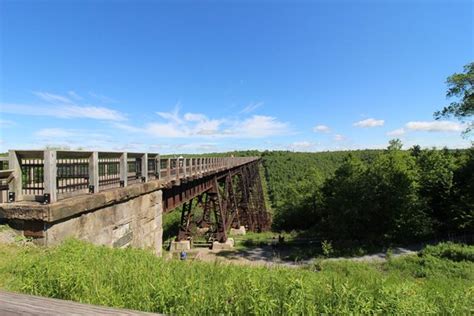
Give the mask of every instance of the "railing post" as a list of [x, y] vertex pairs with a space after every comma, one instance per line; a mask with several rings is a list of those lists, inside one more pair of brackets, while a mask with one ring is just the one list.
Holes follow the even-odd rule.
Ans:
[[177, 158], [175, 159], [176, 163], [176, 180], [179, 180], [179, 175], [181, 167], [181, 159], [179, 158]]
[[160, 154], [157, 154], [155, 158], [155, 173], [156, 179], [160, 180], [161, 178], [161, 163]]
[[124, 152], [120, 157], [120, 182], [121, 186], [126, 187], [128, 184], [128, 164], [127, 166], [128, 160], [128, 156], [126, 152]]
[[54, 150], [45, 150], [44, 153], [44, 194], [45, 198], [49, 203], [53, 203], [57, 201], [57, 152]]
[[148, 182], [148, 154], [146, 153], [144, 153], [141, 158], [141, 181], [144, 182]]
[[186, 178], [187, 174], [187, 158], [183, 158], [183, 177]]
[[[99, 192], [99, 163], [98, 152], [94, 152], [90, 155], [89, 160], [89, 191], [90, 193], [94, 193]], [[106, 177], [107, 175], [108, 169], [104, 170]], [[106, 167], [107, 165], [103, 166]]]
[[20, 159], [17, 154], [15, 150], [10, 150], [9, 153], [9, 165], [8, 169], [13, 170], [14, 172], [14, 179], [10, 182], [9, 187], [9, 191], [13, 193], [15, 195], [12, 201], [10, 202], [18, 201], [22, 200], [23, 196], [22, 187], [22, 173]]

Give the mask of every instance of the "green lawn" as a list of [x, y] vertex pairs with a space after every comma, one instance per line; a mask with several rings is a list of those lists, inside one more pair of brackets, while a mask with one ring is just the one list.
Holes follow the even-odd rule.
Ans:
[[302, 269], [254, 267], [161, 259], [146, 251], [133, 249], [111, 249], [71, 240], [58, 247], [47, 249], [30, 246], [0, 245], [0, 287], [10, 290], [88, 303], [173, 314], [205, 315], [210, 314], [266, 315], [271, 314], [283, 315], [333, 313], [399, 313], [403, 314], [444, 313], [468, 314], [474, 312], [474, 279], [473, 246], [446, 244], [428, 248], [418, 256], [391, 259], [385, 263], [372, 264], [343, 261], [322, 261]]

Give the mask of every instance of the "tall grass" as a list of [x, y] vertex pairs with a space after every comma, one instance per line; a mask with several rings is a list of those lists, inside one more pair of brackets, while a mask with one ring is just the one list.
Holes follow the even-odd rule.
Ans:
[[[303, 269], [252, 267], [185, 261], [166, 261], [146, 251], [133, 249], [118, 250], [95, 246], [71, 239], [59, 247], [49, 249], [25, 248], [12, 250], [0, 245], [0, 272], [1, 285], [10, 290], [88, 303], [173, 314], [205, 315], [213, 314], [262, 315], [272, 314], [281, 315], [333, 313], [393, 313], [410, 314], [433, 313], [472, 313], [474, 306], [474, 280], [473, 263], [465, 260], [455, 261], [430, 254], [394, 259], [385, 264], [374, 264], [340, 261], [319, 263], [317, 269], [310, 267]], [[3, 256], [13, 255], [7, 259]]]

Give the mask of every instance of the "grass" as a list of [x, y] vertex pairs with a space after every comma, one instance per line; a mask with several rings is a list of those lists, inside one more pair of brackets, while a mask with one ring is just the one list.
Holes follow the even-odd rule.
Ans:
[[148, 251], [133, 249], [111, 249], [73, 240], [69, 240], [59, 247], [47, 249], [30, 246], [0, 245], [0, 287], [10, 290], [88, 303], [170, 314], [204, 315], [215, 314], [259, 315], [275, 314], [284, 315], [292, 314], [350, 313], [385, 313], [394, 314], [449, 313], [468, 314], [474, 311], [474, 272], [472, 260], [453, 260], [436, 251], [444, 247], [456, 249], [462, 253], [470, 253], [474, 247], [445, 244], [437, 246], [416, 256], [392, 259], [382, 264], [357, 263], [348, 261], [320, 261], [303, 269], [254, 267], [188, 261], [166, 260], [156, 257]]

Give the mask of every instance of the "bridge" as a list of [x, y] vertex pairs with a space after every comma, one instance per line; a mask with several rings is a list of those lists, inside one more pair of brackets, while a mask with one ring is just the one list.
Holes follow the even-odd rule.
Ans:
[[255, 231], [269, 230], [271, 218], [266, 209], [259, 168], [260, 157], [162, 157], [157, 153], [146, 153], [46, 150], [10, 150], [7, 157], [0, 158], [0, 222], [4, 222], [38, 244], [55, 245], [67, 238], [74, 237], [107, 246], [153, 248], [159, 255], [162, 247], [162, 214], [181, 207], [181, 219], [176, 241], [185, 243], [191, 240], [196, 229], [207, 230], [211, 239], [218, 243], [226, 243], [231, 228]]

